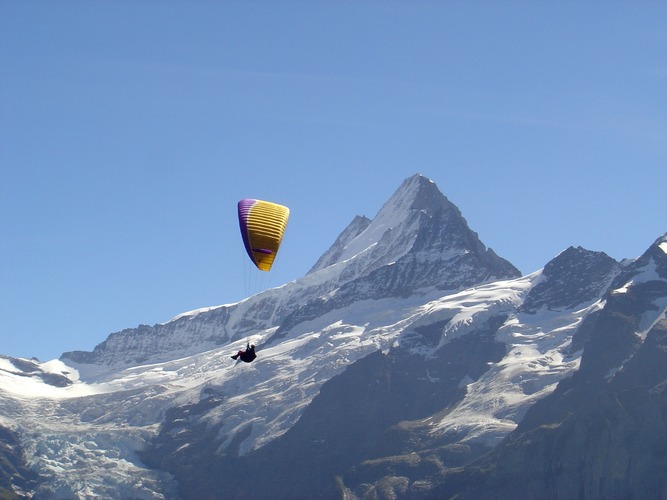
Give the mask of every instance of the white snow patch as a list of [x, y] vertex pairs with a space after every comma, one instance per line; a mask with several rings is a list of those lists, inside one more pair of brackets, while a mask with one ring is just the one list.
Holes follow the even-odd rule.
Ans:
[[79, 375], [78, 371], [67, 365], [59, 359], [55, 359], [43, 363], [39, 363], [39, 367], [46, 373], [51, 373], [65, 376], [71, 380], [75, 381], [79, 380]]
[[584, 316], [601, 306], [598, 302], [583, 310], [564, 312], [544, 311], [538, 314], [526, 314], [512, 315], [498, 331], [496, 338], [507, 345], [507, 355], [498, 363], [494, 364], [477, 381], [466, 383], [467, 393], [462, 402], [448, 414], [430, 419], [433, 434], [455, 433], [463, 436], [463, 441], [483, 443], [493, 447], [509, 432], [514, 429], [530, 406], [553, 391], [560, 380], [578, 369], [581, 353], [567, 354], [572, 336]]
[[163, 324], [174, 322], [182, 318], [187, 317], [193, 317], [203, 313], [207, 313], [224, 307], [229, 307], [237, 304], [226, 304], [224, 305], [212, 306], [208, 307], [200, 308], [179, 314]]
[[633, 283], [632, 280], [627, 283], [621, 287], [612, 291], [611, 293], [614, 294], [624, 294], [628, 292], [631, 287]]
[[16, 367], [14, 365], [9, 359], [0, 357], [0, 370], [11, 372], [13, 372], [17, 371]]
[[474, 322], [481, 321], [492, 316], [510, 312], [521, 302], [523, 295], [533, 287], [533, 281], [539, 277], [540, 272], [516, 279], [500, 281], [443, 296], [425, 304], [421, 308], [421, 314], [411, 325], [412, 329], [442, 321], [449, 320], [443, 331], [438, 348], [455, 338], [467, 333], [469, 326]]
[[656, 307], [658, 311], [652, 310], [647, 311], [640, 317], [638, 336], [644, 341], [649, 332], [657, 322], [664, 318], [665, 318], [667, 307], [667, 297], [662, 297], [653, 301], [653, 303]]

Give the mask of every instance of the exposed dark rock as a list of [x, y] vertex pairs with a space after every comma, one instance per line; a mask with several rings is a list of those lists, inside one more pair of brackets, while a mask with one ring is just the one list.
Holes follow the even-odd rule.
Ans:
[[0, 426], [0, 498], [5, 499], [25, 498], [24, 493], [29, 492], [35, 488], [38, 483], [39, 475], [29, 468], [25, 461], [19, 435], [10, 429]]
[[353, 220], [339, 236], [331, 247], [318, 260], [308, 273], [309, 274], [325, 268], [336, 263], [345, 250], [345, 246], [366, 229], [371, 224], [371, 220], [364, 216], [356, 216]]
[[594, 252], [586, 250], [581, 247], [570, 247], [545, 265], [543, 270], [542, 281], [531, 290], [523, 304], [521, 310], [525, 312], [534, 312], [539, 309], [544, 308], [552, 310], [560, 310], [574, 307], [583, 303], [597, 299], [600, 295], [609, 285], [611, 280], [619, 272], [619, 263], [602, 252]]
[[[562, 381], [554, 393], [534, 405], [520, 424], [502, 443], [485, 457], [468, 466], [448, 472], [440, 485], [429, 493], [429, 498], [609, 498], [665, 498], [667, 494], [667, 358], [667, 319], [657, 323], [636, 353], [609, 382], [599, 373], [578, 373], [571, 379]], [[599, 323], [598, 328], [605, 329], [605, 323]], [[589, 343], [585, 349], [593, 349]]]

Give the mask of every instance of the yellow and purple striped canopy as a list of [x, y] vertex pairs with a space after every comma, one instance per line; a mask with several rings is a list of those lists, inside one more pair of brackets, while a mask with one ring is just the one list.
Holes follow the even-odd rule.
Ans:
[[240, 229], [245, 247], [249, 256], [258, 269], [267, 271], [271, 269], [283, 236], [289, 216], [289, 209], [281, 205], [266, 201], [254, 199], [243, 199], [238, 202], [238, 214]]

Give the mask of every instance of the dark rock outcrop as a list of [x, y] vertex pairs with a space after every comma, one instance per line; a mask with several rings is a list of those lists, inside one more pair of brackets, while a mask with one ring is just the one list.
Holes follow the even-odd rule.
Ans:
[[534, 312], [539, 309], [559, 310], [573, 307], [595, 299], [609, 286], [611, 280], [619, 271], [619, 263], [602, 252], [594, 252], [586, 250], [581, 247], [570, 247], [545, 265], [542, 274], [542, 281], [532, 289], [523, 304], [521, 310], [525, 312]]
[[20, 442], [20, 436], [12, 430], [0, 425], [0, 498], [5, 499], [13, 499], [24, 498], [24, 492], [28, 492], [34, 489], [38, 483], [39, 475], [31, 470], [24, 460], [22, 448]]

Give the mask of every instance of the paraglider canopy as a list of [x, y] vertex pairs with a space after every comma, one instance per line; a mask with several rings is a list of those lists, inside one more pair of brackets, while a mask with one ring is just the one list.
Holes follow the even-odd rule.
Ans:
[[241, 234], [248, 255], [258, 269], [269, 272], [273, 264], [284, 233], [289, 215], [289, 209], [282, 205], [266, 201], [254, 199], [243, 199], [238, 202], [238, 215]]

